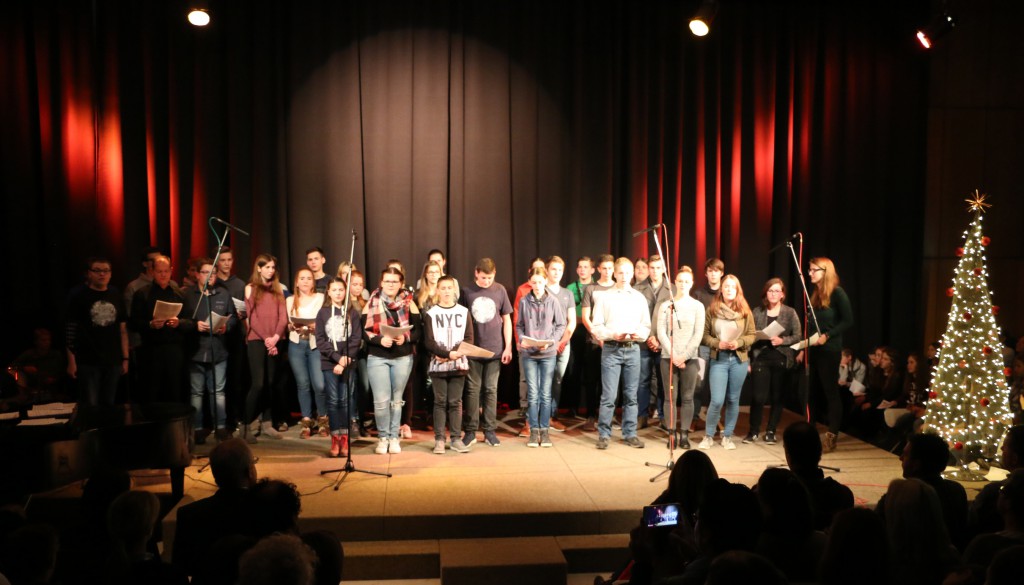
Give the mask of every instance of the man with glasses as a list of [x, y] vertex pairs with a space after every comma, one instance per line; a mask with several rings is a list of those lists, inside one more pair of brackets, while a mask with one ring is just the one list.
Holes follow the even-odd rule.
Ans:
[[77, 381], [80, 403], [92, 406], [114, 404], [120, 375], [127, 374], [129, 367], [129, 347], [123, 298], [117, 289], [109, 285], [112, 275], [111, 262], [105, 258], [93, 257], [88, 260], [85, 286], [74, 290], [68, 300], [66, 331], [66, 342], [69, 376]]

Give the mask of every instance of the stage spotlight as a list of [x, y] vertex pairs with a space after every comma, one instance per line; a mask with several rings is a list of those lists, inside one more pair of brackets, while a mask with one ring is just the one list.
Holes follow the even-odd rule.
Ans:
[[201, 1], [192, 1], [192, 7], [187, 16], [188, 20], [192, 25], [200, 27], [206, 26], [210, 23], [211, 19], [207, 2]]
[[717, 0], [703, 0], [697, 12], [689, 22], [689, 27], [692, 33], [696, 36], [701, 37], [705, 36], [709, 33], [712, 22], [717, 12], [718, 6]]
[[956, 21], [949, 13], [944, 14], [937, 16], [926, 26], [919, 29], [916, 33], [917, 38], [921, 45], [926, 49], [930, 49], [936, 40], [948, 33], [955, 27]]

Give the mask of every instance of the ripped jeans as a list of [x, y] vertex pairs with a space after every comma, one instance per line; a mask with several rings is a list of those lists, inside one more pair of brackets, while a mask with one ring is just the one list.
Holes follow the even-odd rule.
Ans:
[[404, 404], [403, 394], [413, 366], [413, 355], [396, 358], [383, 358], [370, 355], [367, 359], [367, 373], [373, 398], [375, 419], [379, 438], [398, 438], [401, 421], [402, 408]]

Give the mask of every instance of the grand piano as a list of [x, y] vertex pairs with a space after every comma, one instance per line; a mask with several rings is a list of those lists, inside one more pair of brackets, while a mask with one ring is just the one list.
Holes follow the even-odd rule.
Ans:
[[15, 425], [12, 421], [0, 425], [0, 493], [7, 497], [41, 492], [87, 478], [95, 472], [106, 470], [166, 469], [170, 471], [172, 494], [180, 497], [184, 491], [184, 471], [192, 462], [194, 408], [187, 405], [172, 403], [156, 403], [145, 405], [117, 405], [109, 407], [88, 407], [80, 405], [66, 423], [40, 426]]

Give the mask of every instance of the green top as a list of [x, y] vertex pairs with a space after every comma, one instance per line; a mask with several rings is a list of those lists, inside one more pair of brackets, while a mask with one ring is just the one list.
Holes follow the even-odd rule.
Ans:
[[840, 287], [836, 287], [831, 294], [829, 307], [815, 309], [818, 324], [822, 333], [827, 334], [829, 338], [821, 348], [837, 353], [841, 352], [843, 345], [842, 334], [853, 325], [854, 321], [851, 303], [845, 291]]

